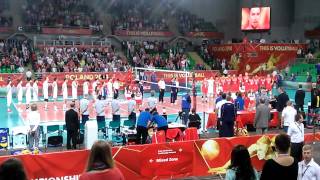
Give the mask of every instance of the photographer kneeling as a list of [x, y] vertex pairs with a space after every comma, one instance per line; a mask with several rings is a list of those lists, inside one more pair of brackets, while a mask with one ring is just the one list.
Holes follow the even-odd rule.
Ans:
[[201, 119], [199, 115], [197, 114], [195, 109], [193, 108], [190, 115], [189, 116], [189, 120], [188, 127], [197, 127], [195, 128], [200, 129], [201, 123]]

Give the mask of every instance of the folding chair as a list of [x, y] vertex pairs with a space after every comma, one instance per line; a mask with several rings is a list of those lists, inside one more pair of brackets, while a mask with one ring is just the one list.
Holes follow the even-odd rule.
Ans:
[[124, 144], [123, 139], [124, 141], [124, 139], [120, 133], [120, 121], [110, 121], [109, 123], [108, 132], [110, 128], [112, 131], [111, 137], [110, 138], [108, 133], [108, 136], [109, 140], [111, 140], [114, 145], [117, 145]]

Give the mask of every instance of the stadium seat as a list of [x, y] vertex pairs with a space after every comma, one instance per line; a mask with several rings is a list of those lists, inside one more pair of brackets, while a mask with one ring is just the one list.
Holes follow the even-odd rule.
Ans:
[[199, 138], [199, 137], [198, 133], [197, 128], [193, 127], [189, 128], [187, 128], [184, 132], [184, 139], [185, 141], [192, 140], [198, 140]]
[[165, 131], [161, 130], [162, 131], [156, 131], [152, 137], [152, 144], [165, 143], [166, 141], [166, 136]]
[[182, 141], [183, 139], [183, 135], [182, 131], [178, 128], [171, 128], [173, 129], [168, 129], [166, 133], [166, 137], [168, 141], [172, 141], [173, 142], [178, 141]]

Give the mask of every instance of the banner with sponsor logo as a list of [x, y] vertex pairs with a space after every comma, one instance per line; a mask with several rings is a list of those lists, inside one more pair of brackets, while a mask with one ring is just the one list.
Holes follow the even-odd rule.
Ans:
[[121, 30], [116, 30], [115, 33], [115, 35], [122, 36], [146, 36], [163, 37], [169, 37], [175, 35], [172, 32], [168, 31], [137, 31]]
[[[265, 160], [275, 157], [275, 153], [273, 149], [275, 137], [274, 135], [268, 135], [264, 136], [258, 135], [256, 136], [251, 136], [227, 138], [223, 138], [203, 139], [194, 141], [174, 142], [159, 144], [149, 144], [141, 146], [137, 145], [118, 147], [112, 147], [112, 153], [116, 165], [127, 179], [158, 179], [177, 178], [195, 176], [206, 176], [216, 174], [225, 173], [227, 168], [230, 164], [230, 154], [235, 145], [241, 144], [247, 147], [254, 167], [261, 172]], [[23, 163], [29, 179], [34, 180], [52, 179], [53, 180], [57, 179], [62, 180], [78, 179], [85, 170], [89, 154], [89, 150], [79, 150], [75, 151], [71, 151], [33, 155], [3, 156], [0, 157], [0, 163], [11, 157], [15, 157], [21, 159]], [[318, 131], [315, 135], [311, 134], [305, 134], [305, 143], [310, 143], [314, 141], [320, 141], [320, 134]]]
[[[81, 72], [51, 73], [45, 73], [41, 74], [42, 78], [38, 83], [39, 91], [39, 95], [42, 94], [42, 84], [46, 77], [49, 77], [49, 83], [52, 83], [53, 79], [57, 77], [58, 88], [58, 92], [60, 92], [60, 88], [65, 78], [69, 80], [68, 82], [68, 86], [71, 86], [71, 81], [75, 78], [78, 82], [79, 86], [78, 87], [78, 94], [82, 96], [82, 85], [85, 80], [89, 80], [91, 84], [96, 79], [100, 80], [101, 83], [110, 79], [118, 79], [120, 83], [120, 89], [123, 90], [125, 86], [130, 85], [135, 78], [130, 71], [128, 72], [112, 72], [108, 73], [102, 72], [85, 72], [79, 73]], [[171, 83], [172, 78], [176, 77], [179, 82], [181, 87], [186, 81], [186, 72], [179, 73], [167, 72], [154, 72], [156, 73], [148, 72], [143, 73], [143, 80], [150, 81], [152, 82], [151, 76], [154, 74], [156, 84], [160, 79], [164, 79], [166, 83]], [[23, 81], [23, 87], [26, 83], [26, 79], [24, 74], [14, 73], [12, 74], [0, 74], [0, 87], [5, 87], [9, 79], [13, 80], [12, 81], [12, 85], [15, 86], [19, 83], [17, 82], [21, 80]], [[194, 73], [196, 81], [200, 81], [206, 78], [214, 77], [218, 75], [220, 71], [202, 71], [198, 70], [200, 71], [195, 71], [187, 74], [188, 78], [188, 83], [190, 83], [192, 79], [191, 79]], [[145, 90], [150, 90], [152, 84], [145, 83]], [[237, 73], [237, 71], [229, 71], [229, 74]], [[71, 94], [71, 88], [68, 88], [69, 93]], [[51, 92], [51, 86], [48, 91]], [[91, 91], [91, 86], [90, 84], [89, 88]], [[157, 89], [157, 85], [155, 84], [155, 85]]]
[[42, 33], [45, 34], [50, 34], [67, 35], [92, 35], [92, 31], [91, 29], [77, 28], [42, 28]]
[[298, 49], [305, 49], [307, 44], [282, 44], [278, 43], [272, 44], [263, 44], [245, 43], [242, 44], [231, 44], [215, 45], [211, 45], [209, 49], [210, 53], [217, 59], [226, 59], [229, 63], [233, 69], [238, 70], [239, 73], [249, 72], [254, 74], [261, 73], [267, 73], [271, 72], [276, 69], [281, 69], [285, 68], [288, 64], [296, 59]]
[[224, 33], [218, 32], [188, 32], [187, 35], [188, 37], [199, 38], [203, 38], [218, 39], [223, 39], [224, 37]]

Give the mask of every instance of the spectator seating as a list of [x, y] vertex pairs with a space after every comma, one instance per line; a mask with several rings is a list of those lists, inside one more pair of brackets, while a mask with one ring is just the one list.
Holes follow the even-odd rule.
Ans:
[[71, 0], [67, 1], [63, 0], [54, 0], [56, 1], [48, 0], [27, 0], [27, 4], [24, 8], [24, 14], [23, 19], [24, 23], [28, 26], [53, 27], [71, 27], [90, 28], [95, 31], [101, 31], [103, 27], [102, 24], [94, 10], [87, 5], [85, 1], [81, 0]]

